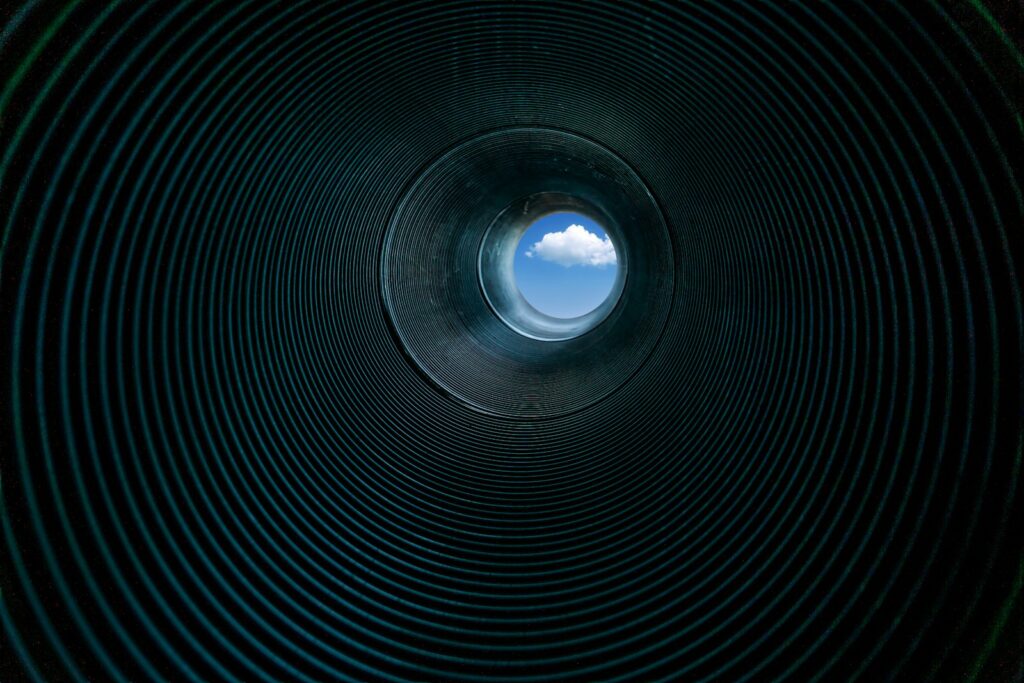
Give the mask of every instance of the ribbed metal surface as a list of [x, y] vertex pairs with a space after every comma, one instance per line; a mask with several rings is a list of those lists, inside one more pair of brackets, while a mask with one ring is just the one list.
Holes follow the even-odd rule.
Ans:
[[[1002, 680], [1020, 672], [1021, 292], [1021, 55], [1000, 25], [1014, 14], [982, 3], [798, 2], [422, 2], [379, 5], [296, 2], [29, 3], [3, 17], [0, 181], [2, 337], [2, 680], [835, 680]], [[441, 363], [460, 400], [416, 364], [401, 336], [434, 334], [421, 317], [396, 323], [385, 302], [386, 234], [414, 183], [445, 153], [489, 133], [527, 128], [563, 131], [606, 148], [635, 172], [655, 201], [672, 253], [656, 253], [671, 283], [630, 345], [529, 346], [504, 326], [447, 326], [443, 339], [458, 356]], [[481, 173], [457, 167], [464, 181], [428, 199], [440, 222], [496, 195]], [[432, 243], [398, 241], [405, 298], [417, 293], [416, 262], [430, 273]], [[451, 273], [451, 291], [479, 286], [473, 268]], [[559, 376], [537, 380], [538, 361]], [[525, 385], [539, 388], [524, 410]]]
[[[547, 418], [586, 408], [620, 388], [635, 375], [658, 342], [673, 304], [677, 259], [656, 201], [631, 168], [604, 148], [570, 133], [538, 128], [514, 128], [488, 132], [449, 151], [418, 176], [397, 209], [382, 244], [382, 287], [386, 309], [402, 346], [416, 366], [443, 391], [479, 410], [514, 418]], [[528, 213], [545, 204], [543, 192], [557, 192], [592, 205], [619, 236], [629, 274], [622, 294], [599, 326], [585, 335], [554, 342], [523, 335], [500, 318], [478, 275], [478, 268], [494, 269], [480, 260], [488, 234], [510, 214]], [[514, 276], [508, 272], [506, 286], [515, 289]]]

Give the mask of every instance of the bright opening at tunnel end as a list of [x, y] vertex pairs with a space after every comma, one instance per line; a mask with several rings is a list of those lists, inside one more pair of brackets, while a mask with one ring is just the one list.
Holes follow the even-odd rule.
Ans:
[[521, 237], [515, 253], [514, 272], [517, 287], [528, 303], [541, 313], [558, 318], [569, 319], [585, 315], [600, 306], [610, 295], [615, 284], [618, 271], [618, 255], [611, 239], [597, 222], [582, 214], [571, 212], [559, 212], [546, 215], [533, 223]]

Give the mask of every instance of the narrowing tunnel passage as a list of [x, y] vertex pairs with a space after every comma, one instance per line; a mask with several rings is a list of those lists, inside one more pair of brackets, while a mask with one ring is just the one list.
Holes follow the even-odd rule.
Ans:
[[691, 1], [576, 0], [355, 2], [332, 0], [7, 0], [0, 18], [0, 681], [1021, 681], [1022, 315], [1020, 277], [1024, 140], [1019, 7], [995, 0]]

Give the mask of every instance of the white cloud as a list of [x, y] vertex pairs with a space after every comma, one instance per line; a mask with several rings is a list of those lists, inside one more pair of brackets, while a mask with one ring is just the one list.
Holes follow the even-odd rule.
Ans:
[[581, 265], [601, 267], [617, 263], [616, 254], [610, 238], [606, 237], [602, 239], [581, 225], [573, 224], [561, 232], [546, 233], [541, 240], [533, 244], [525, 253], [530, 258], [537, 256], [543, 260], [550, 261], [566, 267]]

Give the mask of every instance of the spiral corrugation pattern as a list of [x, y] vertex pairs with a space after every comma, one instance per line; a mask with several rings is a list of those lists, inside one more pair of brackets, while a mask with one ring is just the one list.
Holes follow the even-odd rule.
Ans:
[[[0, 43], [0, 248], [2, 463], [2, 680], [384, 680], [506, 681], [1021, 680], [1021, 306], [1022, 146], [1020, 10], [1002, 2], [595, 2], [41, 1], [5, 8]], [[589, 383], [558, 380], [560, 410], [542, 415], [476, 409], [424, 376], [397, 334], [382, 292], [385, 235], [410, 188], [437, 160], [469, 139], [524, 127], [563, 131], [607, 148], [640, 177], [660, 211], [673, 252], [655, 277], [671, 283], [649, 352], [594, 402], [572, 393]], [[506, 354], [480, 393], [495, 397], [535, 366]], [[457, 212], [500, 189], [482, 183], [432, 200]]]

